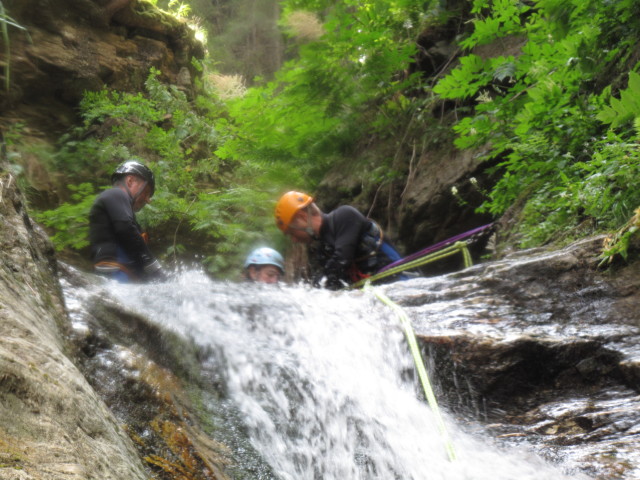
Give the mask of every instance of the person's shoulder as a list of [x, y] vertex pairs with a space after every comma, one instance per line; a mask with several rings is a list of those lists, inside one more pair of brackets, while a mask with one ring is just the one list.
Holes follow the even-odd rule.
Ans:
[[128, 197], [127, 193], [123, 190], [119, 188], [113, 187], [108, 189], [104, 190], [98, 195], [97, 199], [108, 200], [123, 199], [127, 199]]
[[364, 219], [364, 215], [355, 208], [349, 205], [344, 205], [337, 208], [331, 212], [331, 215], [338, 219]]
[[122, 189], [113, 187], [102, 191], [96, 198], [92, 206], [92, 211], [107, 210], [112, 210], [115, 208], [123, 208], [130, 203], [128, 195]]

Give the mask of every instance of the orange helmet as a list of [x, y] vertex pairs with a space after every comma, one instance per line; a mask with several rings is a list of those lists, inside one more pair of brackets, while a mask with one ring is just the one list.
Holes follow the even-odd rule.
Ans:
[[307, 194], [295, 191], [289, 191], [280, 197], [275, 209], [275, 217], [278, 228], [284, 232], [286, 232], [295, 214], [301, 209], [309, 205], [313, 202], [313, 198]]

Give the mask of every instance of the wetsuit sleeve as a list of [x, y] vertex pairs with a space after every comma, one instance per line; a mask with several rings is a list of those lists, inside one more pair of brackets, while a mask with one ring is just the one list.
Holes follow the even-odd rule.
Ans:
[[363, 226], [368, 221], [364, 216], [353, 207], [343, 206], [333, 211], [327, 218], [330, 223], [329, 227], [332, 231], [333, 241], [334, 245], [333, 252], [324, 267], [324, 272], [328, 279], [328, 283], [336, 283], [336, 280], [348, 280], [348, 269], [355, 259], [356, 250], [358, 245]]
[[103, 206], [107, 213], [111, 221], [117, 242], [136, 265], [137, 267], [141, 268], [153, 262], [155, 259], [148, 248], [141, 234], [141, 229], [135, 218], [130, 199], [126, 192], [114, 188], [114, 194], [110, 195], [104, 199]]

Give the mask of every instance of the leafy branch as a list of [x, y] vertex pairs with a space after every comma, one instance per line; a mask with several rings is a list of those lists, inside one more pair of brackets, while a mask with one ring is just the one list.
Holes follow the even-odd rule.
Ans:
[[26, 28], [22, 26], [15, 20], [7, 14], [2, 1], [0, 1], [0, 29], [5, 47], [4, 83], [5, 91], [9, 92], [11, 81], [11, 71], [10, 67], [11, 59], [11, 55], [9, 31], [8, 27], [10, 26], [23, 31], [26, 35], [30, 43], [32, 41]]
[[602, 260], [599, 265], [611, 264], [616, 257], [619, 256], [626, 260], [628, 259], [628, 252], [632, 238], [637, 236], [639, 230], [640, 232], [640, 207], [635, 210], [634, 215], [626, 224], [613, 234], [606, 237], [603, 243], [603, 251], [601, 255]]

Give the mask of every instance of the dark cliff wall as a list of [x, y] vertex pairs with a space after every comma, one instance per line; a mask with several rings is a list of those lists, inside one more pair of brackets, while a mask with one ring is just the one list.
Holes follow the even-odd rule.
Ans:
[[0, 64], [3, 84], [8, 72], [10, 76], [10, 88], [0, 90], [0, 128], [8, 129], [22, 123], [28, 134], [53, 140], [76, 121], [76, 108], [85, 90], [94, 91], [107, 86], [123, 91], [140, 91], [151, 67], [157, 68], [165, 81], [190, 90], [195, 72], [191, 63], [192, 59], [204, 57], [204, 47], [194, 38], [194, 32], [185, 24], [153, 7], [149, 2], [133, 0], [4, 0], [6, 13], [27, 30], [8, 26], [10, 53], [9, 59], [4, 51], [0, 52]]

